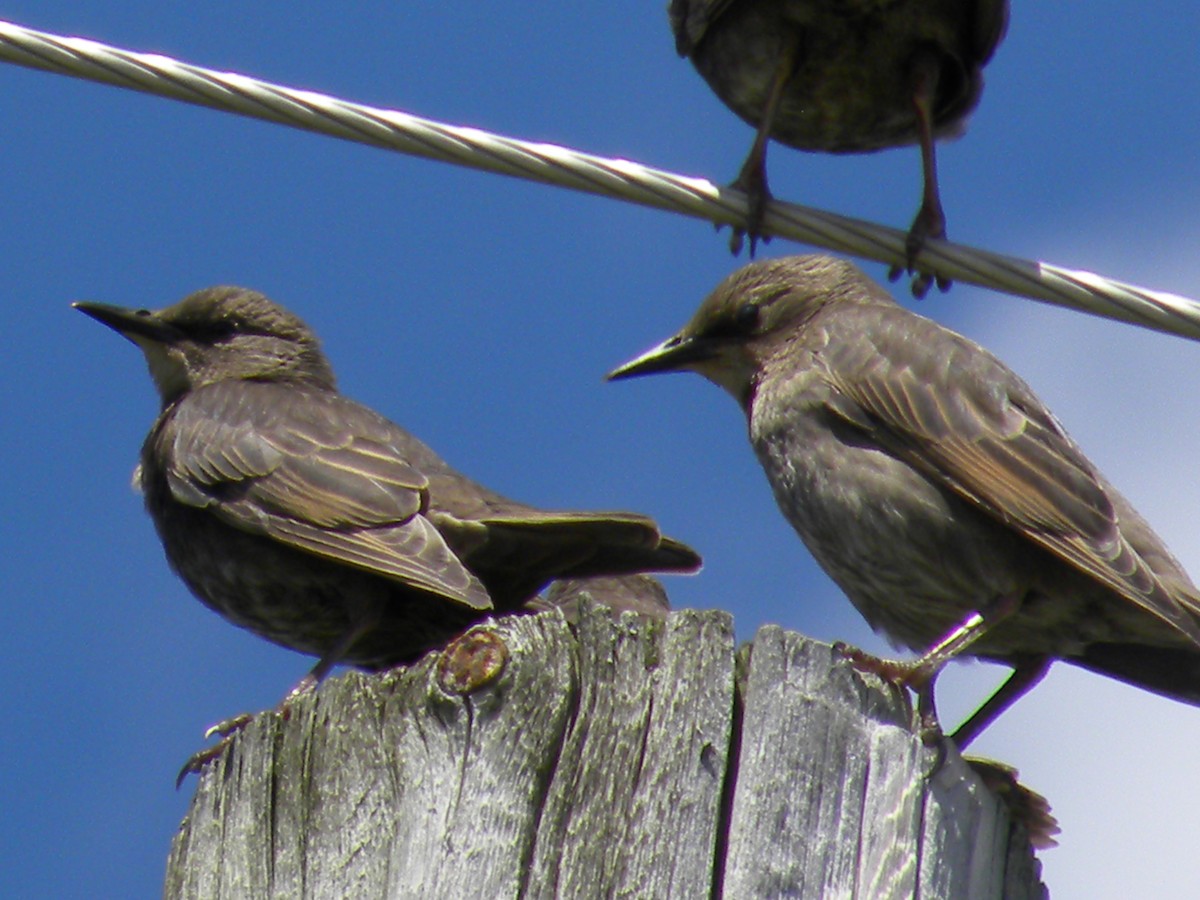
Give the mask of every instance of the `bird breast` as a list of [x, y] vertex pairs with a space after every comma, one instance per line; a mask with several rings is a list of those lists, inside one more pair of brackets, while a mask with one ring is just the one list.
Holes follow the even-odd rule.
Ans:
[[1029, 551], [1011, 533], [831, 415], [821, 399], [828, 390], [813, 376], [805, 384], [763, 385], [750, 410], [750, 437], [780, 508], [818, 562], [873, 627], [901, 645], [921, 651], [963, 619], [999, 595], [1026, 591], [1031, 583]]

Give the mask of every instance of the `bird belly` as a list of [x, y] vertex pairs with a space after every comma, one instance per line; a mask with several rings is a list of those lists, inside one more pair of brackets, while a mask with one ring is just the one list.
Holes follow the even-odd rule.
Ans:
[[1031, 571], [1034, 556], [1009, 532], [890, 455], [878, 449], [842, 443], [820, 429], [765, 436], [754, 442], [779, 506], [820, 565], [841, 588], [870, 625], [897, 644], [919, 651], [926, 649], [973, 612], [981, 610], [999, 596], [1026, 595], [1035, 580]]
[[[694, 65], [719, 98], [750, 126], [759, 127], [776, 67], [788, 41], [800, 40], [797, 67], [786, 84], [770, 137], [797, 149], [835, 153], [869, 152], [917, 142], [918, 126], [913, 100], [912, 59], [919, 48], [953, 48], [959, 40], [953, 14], [922, 12], [929, 4], [875, 3], [826, 4], [800, 0], [785, 1], [735, 3], [706, 34], [691, 54]], [[954, 97], [940, 96], [935, 111], [935, 134], [941, 138], [959, 133], [962, 119], [978, 100], [978, 79], [946, 50], [946, 83]], [[895, 7], [908, 5], [912, 11], [898, 11]]]
[[285, 546], [273, 540], [230, 527], [208, 511], [182, 505], [154, 491], [147, 491], [147, 503], [170, 564], [200, 601], [232, 623], [274, 643], [307, 654], [323, 656], [359, 621], [376, 623], [349, 650], [342, 661], [372, 670], [410, 661], [430, 649], [441, 645], [482, 616], [477, 612], [404, 587], [389, 580]]

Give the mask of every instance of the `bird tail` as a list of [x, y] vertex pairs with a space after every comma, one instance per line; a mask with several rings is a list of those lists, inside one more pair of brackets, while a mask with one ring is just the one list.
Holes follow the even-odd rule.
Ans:
[[587, 513], [539, 511], [535, 514], [502, 514], [489, 516], [480, 521], [488, 528], [489, 542], [502, 551], [510, 541], [518, 546], [522, 555], [537, 546], [562, 560], [563, 570], [553, 577], [585, 577], [626, 574], [645, 571], [671, 571], [694, 572], [702, 565], [700, 556], [687, 545], [661, 534], [655, 522], [647, 516], [616, 512]]
[[[644, 572], [694, 572], [701, 567], [701, 557], [687, 545], [662, 535], [653, 519], [632, 513], [589, 513], [524, 511], [491, 514], [463, 525], [466, 542], [460, 549], [469, 568], [480, 576], [493, 597], [509, 597], [518, 602], [527, 599], [555, 579], [626, 575]], [[453, 547], [457, 543], [452, 529], [446, 529], [443, 522], [438, 525]]]
[[1075, 665], [1172, 699], [1200, 707], [1200, 648], [1193, 646], [1168, 647], [1144, 645], [1103, 643], [1089, 645], [1081, 655], [1065, 660]]

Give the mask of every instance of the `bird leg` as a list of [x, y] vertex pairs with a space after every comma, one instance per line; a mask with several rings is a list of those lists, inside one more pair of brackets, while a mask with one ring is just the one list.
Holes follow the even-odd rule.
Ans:
[[734, 228], [730, 243], [731, 252], [735, 256], [740, 254], [744, 237], [749, 236], [749, 258], [754, 259], [757, 241], [761, 238], [765, 244], [771, 238], [760, 234], [767, 204], [771, 198], [766, 171], [766, 154], [774, 121], [787, 83], [795, 73], [799, 61], [802, 32], [798, 29], [783, 38], [781, 53], [769, 87], [768, 96], [762, 112], [760, 124], [750, 151], [736, 179], [730, 186], [743, 192], [748, 196], [749, 209], [746, 229]]
[[[360, 616], [339, 638], [332, 648], [321, 657], [316, 664], [285, 696], [274, 710], [286, 721], [290, 717], [291, 705], [299, 698], [313, 691], [358, 640], [377, 624], [378, 615]], [[220, 734], [220, 741], [196, 752], [185, 761], [176, 778], [176, 789], [180, 786], [189, 773], [200, 774], [205, 766], [221, 757], [236, 735], [255, 719], [255, 714], [243, 713], [221, 721], [205, 731], [205, 740]]]
[[[942, 733], [937, 715], [934, 691], [936, 678], [948, 662], [965, 651], [998, 622], [1010, 616], [1020, 605], [1022, 594], [1001, 595], [978, 612], [974, 612], [917, 659], [909, 661], [884, 659], [840, 643], [834, 646], [857, 670], [875, 674], [892, 684], [909, 688], [917, 695], [921, 737], [926, 744], [936, 743]], [[964, 727], [972, 726], [966, 733], [969, 740], [1024, 691], [1017, 693], [1009, 699], [1000, 696], [1009, 687], [1007, 682]], [[976, 717], [981, 717], [979, 723], [975, 724]], [[1024, 688], [1032, 687], [1035, 680]], [[994, 700], [997, 708], [992, 710]]]
[[[917, 258], [929, 238], [946, 239], [946, 226], [937, 179], [934, 127], [934, 114], [940, 66], [938, 56], [931, 51], [917, 51], [913, 64], [913, 104], [916, 118], [923, 173], [922, 203], [906, 237], [906, 271], [911, 274], [915, 271]], [[917, 299], [924, 297], [935, 277], [939, 290], [946, 292], [952, 284], [949, 279], [920, 272], [913, 282], [910, 290]], [[894, 281], [901, 273], [900, 266], [893, 266], [889, 272], [889, 279]]]
[[1019, 663], [1002, 686], [950, 736], [961, 751], [1001, 714], [1017, 700], [1040, 682], [1049, 669], [1052, 659], [1042, 656]]

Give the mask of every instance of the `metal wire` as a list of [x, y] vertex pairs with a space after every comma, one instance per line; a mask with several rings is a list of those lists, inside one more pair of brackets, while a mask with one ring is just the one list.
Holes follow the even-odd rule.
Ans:
[[[597, 157], [552, 144], [535, 143], [417, 117], [400, 111], [370, 107], [318, 93], [280, 86], [235, 73], [213, 71], [155, 54], [136, 53], [85, 39], [59, 36], [0, 21], [0, 61], [154, 94], [409, 154], [624, 200], [728, 225], [744, 225], [748, 209], [746, 194], [699, 178], [687, 177], [626, 160]], [[944, 277], [1200, 340], [1200, 304], [1187, 298], [1112, 281], [1095, 274], [1003, 256], [967, 246], [932, 239], [922, 251], [921, 266]], [[766, 209], [765, 233], [900, 267], [904, 261], [904, 232], [798, 205], [774, 201]]]

